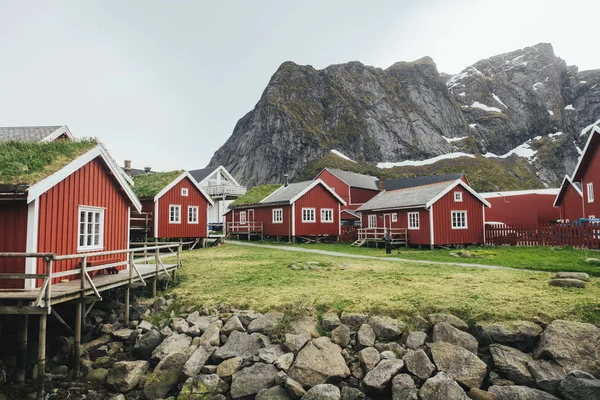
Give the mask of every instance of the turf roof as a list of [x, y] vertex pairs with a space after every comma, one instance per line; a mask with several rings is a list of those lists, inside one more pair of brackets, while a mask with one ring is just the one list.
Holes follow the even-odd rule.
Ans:
[[42, 180], [63, 168], [75, 159], [95, 147], [99, 142], [95, 139], [84, 139], [76, 141], [68, 140], [58, 140], [50, 142], [30, 142], [10, 141], [0, 143], [0, 184], [7, 185], [32, 185]]
[[236, 206], [240, 206], [252, 204], [256, 204], [271, 194], [282, 186], [281, 184], [268, 184], [254, 187], [244, 195], [238, 198], [230, 204], [230, 207], [235, 208]]
[[135, 185], [133, 188], [135, 194], [141, 199], [148, 198], [152, 198], [158, 194], [163, 189], [167, 186], [184, 172], [180, 170], [175, 171], [147, 173], [134, 176], [133, 179]]

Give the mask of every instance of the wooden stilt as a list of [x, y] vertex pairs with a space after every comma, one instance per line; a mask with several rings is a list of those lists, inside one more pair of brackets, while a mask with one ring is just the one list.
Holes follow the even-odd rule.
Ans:
[[44, 400], [44, 392], [46, 357], [46, 340], [47, 318], [47, 314], [40, 315], [39, 326], [38, 354], [38, 365], [37, 388], [37, 400]]
[[83, 303], [79, 301], [76, 305], [75, 320], [75, 329], [74, 358], [74, 363], [75, 379], [79, 378], [80, 370], [81, 341], [82, 317], [82, 313]]
[[22, 316], [17, 316], [19, 322], [18, 333], [18, 354], [16, 376], [16, 381], [19, 383], [24, 383], [26, 374], [27, 354], [27, 343], [28, 315], [24, 315]]

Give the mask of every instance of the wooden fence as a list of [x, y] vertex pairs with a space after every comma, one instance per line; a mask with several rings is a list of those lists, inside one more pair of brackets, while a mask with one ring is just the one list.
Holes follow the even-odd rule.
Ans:
[[541, 224], [537, 226], [515, 225], [486, 225], [485, 230], [485, 243], [491, 245], [548, 246], [565, 246], [582, 247], [596, 249], [600, 249], [600, 225], [592, 223], [583, 223], [581, 224]]
[[361, 226], [353, 226], [347, 225], [349, 226], [342, 225], [341, 228], [341, 234], [339, 240], [341, 242], [353, 242], [357, 240], [358, 238], [358, 230]]

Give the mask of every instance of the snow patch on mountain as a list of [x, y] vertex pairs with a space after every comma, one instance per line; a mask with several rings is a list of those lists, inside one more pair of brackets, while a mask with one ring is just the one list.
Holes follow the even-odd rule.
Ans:
[[352, 162], [356, 162], [342, 153], [336, 150], [332, 149], [331, 152], [332, 153], [344, 159]]
[[477, 101], [474, 101], [471, 105], [471, 107], [476, 108], [478, 108], [488, 112], [501, 112], [503, 111], [496, 107], [491, 107]]
[[470, 154], [462, 152], [456, 152], [452, 153], [444, 154], [439, 156], [424, 160], [417, 161], [407, 160], [400, 162], [381, 162], [377, 164], [377, 168], [390, 168], [398, 166], [420, 166], [433, 164], [439, 161], [447, 159], [453, 159], [463, 157], [475, 158], [474, 154]]

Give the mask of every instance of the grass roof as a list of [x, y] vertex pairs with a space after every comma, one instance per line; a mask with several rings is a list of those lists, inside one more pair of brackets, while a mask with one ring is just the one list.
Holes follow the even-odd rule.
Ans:
[[0, 184], [11, 185], [32, 185], [42, 180], [63, 168], [76, 158], [94, 148], [99, 142], [95, 139], [74, 140], [56, 140], [48, 143], [44, 142], [28, 142], [10, 141], [0, 143]]
[[184, 172], [180, 170], [176, 170], [177, 171], [148, 173], [136, 175], [133, 179], [135, 185], [133, 189], [135, 194], [140, 198], [152, 198], [158, 194], [163, 189]]
[[260, 185], [254, 187], [244, 195], [238, 198], [230, 204], [230, 207], [234, 207], [239, 206], [250, 204], [256, 204], [271, 194], [276, 190], [282, 186], [281, 184], [268, 184], [266, 185]]

